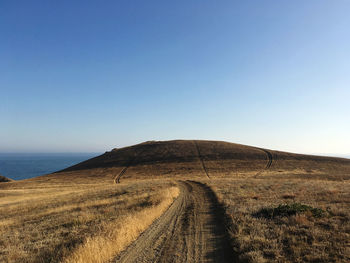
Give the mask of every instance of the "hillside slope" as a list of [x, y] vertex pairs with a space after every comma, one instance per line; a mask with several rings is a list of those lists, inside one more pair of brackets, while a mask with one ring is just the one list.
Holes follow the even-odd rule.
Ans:
[[124, 148], [116, 149], [63, 170], [55, 173], [55, 176], [77, 176], [102, 177], [117, 180], [123, 179], [177, 177], [201, 177], [205, 176], [210, 178], [240, 176], [267, 176], [284, 177], [293, 176], [304, 177], [313, 176], [317, 178], [340, 180], [350, 179], [350, 159], [318, 156], [296, 154], [265, 149], [220, 141], [186, 140], [176, 140], [172, 141], [151, 141]]
[[13, 180], [4, 176], [3, 177], [0, 173], [0, 183], [5, 182], [9, 182], [13, 181]]

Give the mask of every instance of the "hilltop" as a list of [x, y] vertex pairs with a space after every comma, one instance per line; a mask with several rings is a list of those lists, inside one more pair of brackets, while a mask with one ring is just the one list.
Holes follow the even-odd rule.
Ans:
[[216, 178], [238, 176], [263, 176], [303, 177], [314, 176], [314, 178], [341, 180], [350, 179], [350, 160], [343, 158], [327, 157], [289, 153], [232, 143], [219, 141], [189, 140], [175, 140], [171, 141], [150, 141], [135, 145], [118, 149], [114, 149], [101, 155], [55, 173], [55, 176], [77, 176], [102, 177], [114, 179], [118, 182], [122, 179], [145, 179], [149, 177], [155, 178], [188, 176]]

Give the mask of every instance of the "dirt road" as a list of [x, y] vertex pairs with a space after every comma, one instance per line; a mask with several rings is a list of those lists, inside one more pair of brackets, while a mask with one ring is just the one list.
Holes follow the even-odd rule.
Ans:
[[209, 187], [201, 183], [190, 181], [180, 182], [181, 192], [179, 196], [165, 213], [159, 218], [131, 245], [117, 258], [112, 262], [151, 262], [222, 262], [235, 262], [235, 258], [229, 240], [228, 234], [224, 226], [224, 212], [218, 203], [215, 195]]
[[200, 161], [204, 172], [208, 178], [210, 178], [209, 175], [208, 171], [204, 163], [203, 158], [200, 151], [198, 144], [196, 141], [193, 141], [198, 155], [198, 157]]

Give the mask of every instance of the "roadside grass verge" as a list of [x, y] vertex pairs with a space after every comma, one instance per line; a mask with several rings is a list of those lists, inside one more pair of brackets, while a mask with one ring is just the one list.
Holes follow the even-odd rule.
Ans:
[[[123, 183], [117, 186], [111, 182], [86, 181], [82, 180], [83, 183], [57, 181], [38, 184], [32, 183], [27, 183], [12, 184], [0, 189], [0, 262], [17, 263], [76, 262], [77, 254], [86, 250], [87, 246], [96, 247], [94, 258], [89, 261], [87, 255], [83, 262], [103, 262], [96, 260], [96, 255], [105, 259], [122, 249], [123, 245], [115, 245], [120, 248], [101, 249], [101, 242], [106, 242], [110, 239], [126, 244], [137, 236], [143, 228], [163, 211], [172, 201], [177, 192], [176, 184], [167, 181], [153, 180]], [[138, 227], [139, 222], [143, 223], [143, 227]]]
[[259, 179], [250, 178], [215, 179], [205, 181], [218, 195], [220, 202], [224, 203], [226, 210], [231, 222], [229, 229], [234, 249], [239, 256], [239, 260], [243, 262], [350, 262], [350, 182], [346, 181], [340, 182], [325, 180], [285, 179], [274, 179], [270, 177]]
[[103, 226], [103, 230], [98, 235], [87, 238], [82, 245], [75, 250], [72, 255], [67, 258], [64, 262], [71, 263], [99, 263], [106, 262], [114, 256], [118, 255], [121, 252], [139, 236], [146, 228], [152, 224], [155, 219], [162, 215], [162, 214], [172, 203], [175, 197], [177, 197], [179, 193], [179, 189], [175, 187], [172, 187], [156, 193], [147, 201], [150, 203], [142, 203], [139, 205], [147, 207], [139, 211], [121, 216], [117, 221], [111, 222]]

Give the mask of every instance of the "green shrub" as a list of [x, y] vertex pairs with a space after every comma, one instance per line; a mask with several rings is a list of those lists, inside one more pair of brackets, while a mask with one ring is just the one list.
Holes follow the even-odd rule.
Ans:
[[255, 215], [257, 217], [262, 217], [270, 219], [272, 219], [276, 217], [286, 217], [302, 213], [309, 211], [311, 212], [313, 216], [318, 218], [324, 216], [325, 211], [319, 208], [314, 208], [310, 206], [304, 204], [298, 203], [293, 203], [289, 204], [281, 204], [274, 208], [263, 208], [258, 211]]

